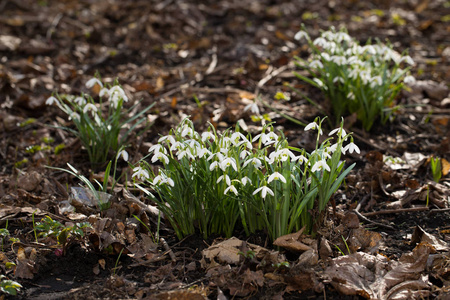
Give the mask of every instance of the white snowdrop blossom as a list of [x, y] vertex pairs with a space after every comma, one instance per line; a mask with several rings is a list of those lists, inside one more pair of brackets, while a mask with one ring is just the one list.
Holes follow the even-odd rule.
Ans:
[[333, 79], [333, 83], [340, 82], [342, 84], [346, 83], [345, 82], [344, 78], [340, 77], [342, 76], [338, 76]]
[[91, 88], [95, 85], [97, 84], [98, 85], [102, 88], [103, 88], [103, 84], [102, 83], [99, 79], [95, 78], [92, 78], [86, 82], [85, 86], [90, 89]]
[[80, 97], [77, 97], [73, 100], [76, 104], [80, 106], [84, 106], [86, 104], [86, 100], [82, 97], [78, 96]]
[[336, 143], [326, 148], [326, 152], [329, 153], [334, 153], [337, 149], [338, 144]]
[[168, 164], [169, 163], [169, 159], [168, 156], [161, 152], [155, 152], [151, 160], [153, 164], [154, 163], [159, 160], [160, 161], [164, 163], [164, 164]]
[[191, 149], [187, 148], [183, 150], [178, 152], [177, 155], [178, 160], [180, 160], [184, 157], [186, 156], [190, 158], [191, 160], [195, 160], [195, 158], [193, 154], [192, 153]]
[[127, 151], [123, 149], [124, 150], [122, 150], [118, 153], [117, 157], [123, 157], [121, 158], [125, 161], [128, 161], [129, 157], [129, 155]]
[[345, 154], [348, 149], [349, 153], [351, 153], [355, 152], [359, 154], [360, 154], [360, 150], [358, 146], [352, 142], [350, 143], [344, 147], [342, 149], [342, 153]]
[[165, 154], [168, 152], [166, 151], [165, 147], [160, 144], [156, 144], [152, 146], [151, 146], [148, 151], [150, 153], [155, 152], [153, 153], [157, 154], [161, 152]]
[[319, 68], [323, 69], [323, 65], [320, 60], [314, 60], [308, 65], [312, 68]]
[[207, 155], [211, 155], [211, 153], [207, 148], [201, 147], [196, 147], [197, 156], [198, 158], [202, 158]]
[[54, 104], [55, 103], [59, 103], [58, 99], [56, 97], [52, 96], [50, 97], [46, 100], [45, 104], [50, 106]]
[[274, 180], [279, 180], [283, 182], [284, 183], [286, 183], [286, 180], [284, 176], [278, 172], [274, 172], [274, 173], [270, 175], [267, 181], [267, 183], [269, 183], [273, 181]]
[[116, 108], [118, 107], [120, 100], [123, 100], [124, 102], [128, 102], [128, 98], [125, 93], [123, 89], [119, 86], [116, 85], [116, 86], [111, 87], [108, 92], [109, 96], [109, 102], [110, 100], [113, 104], [113, 107]]
[[409, 84], [414, 84], [416, 81], [414, 77], [410, 75], [409, 75], [405, 77], [403, 81], [406, 84], [411, 85]]
[[243, 166], [244, 167], [245, 167], [249, 164], [251, 163], [255, 168], [259, 168], [263, 165], [262, 164], [261, 160], [255, 157], [247, 159], [244, 163]]
[[249, 104], [244, 107], [244, 112], [247, 112], [245, 111], [250, 110], [250, 112], [256, 115], [260, 115], [260, 111], [258, 106], [256, 102], [252, 102], [254, 103]]
[[161, 175], [156, 176], [153, 180], [152, 184], [157, 186], [158, 185], [164, 184], [168, 184], [173, 187], [174, 187], [174, 181], [166, 175], [163, 173], [159, 174]]
[[83, 113], [85, 113], [85, 114], [89, 111], [91, 111], [93, 116], [94, 114], [95, 116], [95, 112], [97, 112], [97, 108], [94, 104], [90, 103], [89, 103], [85, 105], [83, 109]]
[[231, 180], [229, 176], [225, 174], [226, 175], [222, 175], [217, 179], [216, 183], [218, 183], [222, 181], [223, 179], [229, 187], [231, 184]]
[[313, 78], [313, 80], [318, 86], [319, 87], [325, 87], [323, 83], [320, 79], [316, 78]]
[[319, 126], [316, 122], [312, 122], [308, 124], [304, 129], [304, 131], [307, 131], [312, 129], [312, 130], [316, 129], [319, 130], [319, 134], [322, 135], [323, 133], [322, 128], [321, 130]]
[[299, 41], [303, 38], [304, 38], [308, 39], [309, 37], [307, 33], [308, 32], [306, 32], [302, 30], [300, 31], [299, 31], [294, 35], [294, 39]]
[[408, 55], [403, 57], [402, 57], [401, 61], [405, 61], [408, 64], [413, 66], [415, 64], [413, 59]]
[[347, 62], [346, 58], [343, 56], [333, 56], [331, 57], [331, 61], [332, 61], [338, 65], [341, 66], [341, 65], [345, 65]]
[[259, 192], [261, 191], [261, 194], [262, 198], [266, 198], [267, 194], [269, 194], [273, 196], [274, 196], [274, 193], [273, 192], [269, 187], [265, 186], [261, 186], [260, 188], [256, 189], [253, 193], [253, 195], [255, 195]]
[[382, 84], [382, 80], [381, 76], [377, 75], [379, 76], [375, 76], [371, 78], [372, 82], [370, 83], [370, 87], [373, 88], [375, 88], [377, 86], [381, 86]]
[[328, 42], [324, 39], [326, 38], [320, 37], [318, 38], [316, 38], [313, 43], [314, 45], [324, 48], [328, 45]]
[[166, 141], [168, 141], [169, 145], [171, 145], [175, 143], [176, 142], [175, 138], [171, 135], [166, 135], [168, 136], [163, 136], [160, 138], [158, 140], [159, 143]]
[[241, 182], [243, 185], [244, 186], [248, 183], [252, 184], [252, 183], [251, 179], [246, 176], [242, 178], [241, 181]]
[[69, 120], [73, 120], [79, 122], [80, 120], [80, 116], [79, 114], [75, 112], [71, 112], [68, 118]]
[[315, 172], [324, 169], [330, 172], [330, 168], [327, 163], [326, 160], [318, 160], [313, 166], [311, 170], [313, 172]]
[[346, 136], [346, 132], [343, 128], [339, 127], [335, 129], [334, 128], [331, 132], [330, 130], [329, 136], [330, 136], [336, 133], [342, 137], [345, 137]]
[[209, 132], [204, 132], [201, 134], [201, 138], [202, 142], [206, 142], [204, 141], [209, 140], [215, 141], [215, 135], [212, 133], [208, 131]]
[[231, 185], [227, 187], [224, 192], [225, 196], [229, 191], [232, 191], [237, 197], [238, 193], [238, 192], [236, 188], [232, 185]]
[[219, 163], [216, 161], [215, 161], [212, 163], [211, 164], [209, 168], [210, 171], [214, 171], [213, 170], [218, 168], [219, 167]]
[[297, 158], [294, 153], [287, 148], [282, 148], [284, 149], [280, 149], [275, 152], [272, 152], [269, 156], [270, 159], [273, 160], [279, 160], [283, 162], [288, 160], [286, 159], [290, 158], [292, 162], [297, 160]]
[[143, 180], [149, 179], [150, 176], [149, 175], [148, 171], [147, 171], [143, 168], [140, 166], [133, 168], [133, 172], [134, 172], [132, 175], [133, 178], [137, 177], [138, 179]]
[[227, 168], [231, 166], [236, 172], [237, 170], [237, 168], [235, 159], [231, 157], [228, 157], [226, 158], [220, 162], [220, 168], [224, 171], [226, 171]]
[[240, 154], [239, 155], [240, 159], [244, 160], [247, 156], [251, 154], [250, 152], [246, 150], [242, 150]]

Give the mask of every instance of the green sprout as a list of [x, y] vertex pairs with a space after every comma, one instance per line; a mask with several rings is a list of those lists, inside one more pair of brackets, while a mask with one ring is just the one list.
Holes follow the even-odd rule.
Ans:
[[2, 291], [4, 293], [14, 296], [16, 296], [18, 291], [22, 288], [22, 285], [19, 283], [15, 281], [7, 279], [7, 277], [3, 275], [0, 275], [0, 291]]
[[430, 162], [433, 179], [435, 182], [439, 182], [442, 176], [442, 168], [441, 159], [438, 157], [432, 157], [434, 156], [430, 157]]

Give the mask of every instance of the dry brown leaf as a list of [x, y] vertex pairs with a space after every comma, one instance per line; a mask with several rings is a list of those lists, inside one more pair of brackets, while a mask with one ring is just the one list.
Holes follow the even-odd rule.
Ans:
[[289, 234], [279, 237], [275, 240], [273, 244], [276, 246], [282, 247], [291, 251], [297, 252], [301, 252], [306, 251], [312, 249], [311, 247], [301, 242], [301, 238], [300, 238], [305, 228], [302, 228], [302, 229], [295, 233]]
[[449, 251], [450, 249], [450, 248], [447, 243], [440, 239], [424, 231], [420, 226], [416, 226], [413, 233], [411, 240], [412, 245], [413, 244], [424, 243], [429, 243], [435, 250], [440, 251]]

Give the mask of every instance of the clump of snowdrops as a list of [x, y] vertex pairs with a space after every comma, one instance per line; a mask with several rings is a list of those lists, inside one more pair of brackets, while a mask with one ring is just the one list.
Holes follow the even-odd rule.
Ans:
[[[56, 104], [68, 117], [75, 124], [75, 129], [64, 127], [62, 128], [72, 133], [79, 138], [82, 144], [87, 151], [92, 165], [102, 164], [105, 163], [111, 151], [116, 155], [120, 148], [124, 146], [133, 130], [140, 124], [146, 120], [144, 115], [153, 105], [148, 106], [137, 113], [131, 113], [139, 103], [137, 103], [129, 109], [124, 109], [124, 103], [128, 101], [128, 97], [116, 80], [112, 85], [105, 85], [97, 78], [93, 78], [86, 82], [86, 87], [90, 89], [97, 85], [100, 89], [99, 95], [95, 98], [84, 92], [79, 96], [75, 97], [71, 95], [60, 95], [56, 94], [47, 99], [46, 104], [51, 105]], [[127, 129], [122, 134], [121, 129]]]
[[322, 32], [320, 36], [313, 41], [304, 28], [294, 36], [298, 40], [305, 38], [312, 52], [310, 59], [306, 61], [296, 56], [296, 65], [309, 71], [310, 77], [295, 73], [298, 78], [320, 89], [330, 102], [334, 116], [338, 121], [343, 116], [355, 113], [366, 131], [370, 130], [375, 122], [379, 120], [384, 124], [396, 109], [396, 98], [403, 85], [414, 82], [414, 78], [409, 74], [410, 66], [414, 65], [414, 61], [407, 53], [400, 54], [393, 50], [390, 44], [385, 45], [378, 41], [374, 45], [369, 41], [366, 45], [362, 46], [343, 29], [337, 32], [334, 28]]
[[[186, 119], [176, 128], [171, 130], [170, 134], [159, 139], [158, 143], [149, 149], [149, 155], [133, 168], [133, 178], [137, 181], [136, 186], [143, 190], [154, 201], [170, 222], [179, 238], [192, 234], [198, 229], [205, 238], [212, 233], [224, 234], [229, 238], [238, 224], [242, 226], [247, 235], [261, 229], [266, 230], [272, 239], [298, 230], [305, 226], [307, 232], [312, 232], [319, 217], [324, 211], [330, 198], [354, 165], [346, 168], [341, 160], [341, 154], [354, 151], [359, 152], [359, 148], [354, 144], [351, 135], [346, 133], [342, 126], [332, 131], [329, 138], [319, 144], [319, 138], [322, 134], [321, 124], [323, 120], [318, 119], [306, 126], [304, 130], [317, 130], [316, 149], [311, 153], [290, 146], [281, 132], [275, 132], [271, 124], [264, 126], [261, 133], [253, 137], [241, 133], [239, 128], [219, 133], [211, 126], [203, 133], [196, 132], [190, 119]], [[161, 165], [155, 173], [147, 159]]]

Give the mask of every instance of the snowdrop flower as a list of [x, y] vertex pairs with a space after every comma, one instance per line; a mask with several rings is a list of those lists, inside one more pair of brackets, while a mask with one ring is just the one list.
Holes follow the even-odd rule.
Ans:
[[189, 157], [191, 160], [195, 160], [195, 158], [192, 153], [191, 149], [187, 148], [183, 150], [179, 152], [178, 152], [177, 156], [178, 160], [180, 160], [185, 156]]
[[375, 88], [375, 86], [381, 86], [382, 84], [382, 80], [381, 76], [377, 75], [379, 76], [375, 76], [371, 78], [372, 82], [370, 83], [370, 87], [373, 88]]
[[336, 143], [326, 148], [326, 152], [329, 153], [334, 153], [337, 149], [338, 144]]
[[246, 161], [245, 161], [243, 165], [244, 169], [250, 162], [254, 167], [255, 165], [255, 168], [260, 168], [262, 164], [261, 160], [257, 159], [259, 158], [253, 157], [255, 158], [250, 158]]
[[310, 64], [309, 66], [312, 68], [323, 68], [323, 63], [322, 65], [321, 61], [317, 60], [313, 60]]
[[91, 79], [87, 81], [85, 85], [87, 89], [88, 88], [92, 88], [95, 84], [97, 84], [102, 88], [103, 88], [103, 84], [102, 83], [99, 79], [95, 78], [91, 78]]
[[212, 163], [211, 164], [209, 168], [210, 171], [214, 171], [213, 170], [218, 168], [219, 167], [219, 163], [216, 161], [215, 161]]
[[304, 131], [307, 131], [312, 129], [315, 130], [313, 129], [317, 129], [319, 130], [319, 134], [322, 135], [323, 133], [322, 129], [320, 129], [318, 124], [316, 122], [312, 122], [308, 124], [304, 129]]
[[409, 75], [405, 77], [403, 81], [404, 81], [405, 84], [414, 84], [416, 80], [415, 79], [413, 76]]
[[408, 55], [406, 56], [404, 56], [401, 60], [401, 61], [405, 61], [406, 63], [410, 65], [414, 65], [415, 64], [412, 58]]
[[192, 138], [193, 136], [193, 129], [187, 125], [185, 124], [182, 129], [181, 134], [182, 137], [185, 137], [187, 135]]
[[106, 88], [102, 88], [99, 93], [99, 96], [102, 97], [105, 95], [108, 95], [109, 94], [109, 90]]
[[346, 58], [343, 56], [332, 56], [331, 58], [331, 62], [332, 61], [338, 65], [340, 66], [346, 64], [347, 62]]
[[335, 34], [336, 41], [337, 40], [340, 44], [340, 42], [345, 41], [349, 42], [353, 40], [352, 39], [347, 33], [343, 32], [339, 32]]
[[330, 130], [329, 136], [330, 136], [336, 133], [342, 137], [346, 136], [346, 132], [343, 128], [339, 127], [335, 129], [334, 128], [331, 132]]
[[72, 112], [69, 116], [69, 118], [67, 119], [71, 120], [73, 119], [74, 121], [78, 121], [79, 123], [80, 119], [80, 115], [78, 113], [74, 112]]
[[323, 168], [329, 172], [330, 172], [330, 168], [325, 160], [318, 160], [313, 166], [311, 170], [311, 172], [315, 172], [321, 170]]
[[325, 39], [326, 38], [320, 37], [318, 38], [316, 38], [313, 43], [314, 45], [319, 46], [323, 48], [327, 48], [326, 47], [328, 43]]
[[261, 191], [261, 195], [263, 199], [264, 198], [267, 196], [267, 193], [273, 196], [274, 196], [274, 194], [272, 190], [266, 186], [263, 186], [257, 189], [253, 192], [253, 195], [255, 195], [259, 192]]
[[151, 146], [148, 151], [150, 153], [155, 152], [153, 153], [158, 154], [160, 152], [164, 153], [165, 155], [167, 152], [165, 148], [165, 147], [160, 144], [156, 144], [152, 146]]
[[342, 149], [342, 153], [345, 154], [345, 153], [348, 149], [349, 153], [353, 153], [354, 151], [359, 154], [360, 154], [360, 150], [358, 146], [352, 142], [351, 142]]
[[161, 173], [161, 175], [156, 176], [153, 180], [152, 184], [155, 185], [165, 184], [166, 183], [173, 187], [174, 187], [174, 181], [166, 175], [163, 173]]
[[322, 81], [321, 80], [317, 78], [313, 78], [313, 80], [318, 86], [319, 87], [324, 87], [324, 85]]
[[217, 179], [216, 183], [218, 183], [222, 181], [224, 179], [227, 185], [229, 186], [231, 185], [231, 181], [229, 176], [225, 174], [226, 175], [222, 175]]
[[251, 184], [252, 184], [252, 181], [246, 176], [241, 179], [241, 183], [245, 186], [247, 183], [247, 182]]
[[123, 99], [124, 102], [128, 102], [128, 98], [125, 93], [123, 89], [119, 86], [116, 85], [109, 89], [108, 94], [109, 92], [109, 102], [110, 100], [113, 104], [113, 108], [117, 108], [120, 100]]
[[132, 175], [133, 178], [136, 177], [141, 180], [148, 179], [149, 179], [149, 173], [144, 169], [140, 166], [133, 168], [133, 172], [134, 172]]
[[333, 83], [339, 82], [343, 84], [345, 83], [344, 77], [343, 79], [341, 76], [338, 76], [333, 79]]
[[284, 183], [286, 183], [286, 180], [284, 176], [278, 172], [274, 172], [276, 173], [271, 174], [268, 179], [267, 183], [269, 183], [273, 181], [274, 180], [280, 180]]
[[211, 153], [207, 148], [200, 147], [196, 147], [197, 157], [199, 158], [203, 158], [203, 156], [208, 155], [212, 154]]
[[361, 81], [366, 85], [369, 81], [371, 78], [369, 71], [365, 70], [361, 71], [359, 75], [360, 75]]
[[58, 99], [53, 96], [49, 97], [46, 101], [45, 104], [50, 106], [54, 104], [55, 103], [59, 103]]
[[331, 59], [328, 53], [324, 52], [320, 54], [323, 59], [327, 61], [331, 61], [329, 60]]
[[77, 103], [77, 105], [82, 106], [86, 104], [86, 100], [82, 97], [76, 97], [74, 100], [75, 103]]
[[244, 112], [248, 110], [250, 110], [253, 114], [257, 115], [261, 115], [260, 114], [259, 108], [256, 102], [252, 102], [254, 103], [249, 104], [244, 107]]
[[120, 151], [117, 156], [118, 157], [122, 156], [122, 157], [124, 161], [128, 161], [129, 155], [126, 150], [124, 150], [124, 149]]
[[233, 158], [228, 157], [221, 161], [219, 165], [222, 170], [225, 171], [226, 171], [227, 168], [231, 166], [236, 172], [237, 170], [236, 162], [234, 158]]
[[238, 195], [238, 191], [236, 189], [233, 185], [231, 185], [227, 187], [224, 192], [225, 196], [229, 191], [232, 191], [236, 196]]
[[164, 163], [164, 164], [168, 164], [169, 163], [169, 159], [168, 156], [161, 152], [155, 152], [154, 156], [152, 157], [151, 162], [154, 163], [159, 160], [160, 161]]
[[297, 160], [301, 163], [299, 164], [306, 163], [308, 162], [308, 160], [305, 156], [301, 155], [300, 155], [296, 157], [296, 161]]
[[175, 138], [171, 135], [166, 135], [168, 136], [163, 136], [160, 138], [158, 140], [159, 143], [163, 142], [168, 140], [169, 144], [171, 145], [175, 143], [176, 142]]
[[251, 154], [249, 151], [245, 150], [243, 150], [239, 155], [240, 159], [244, 160], [247, 156]]
[[254, 142], [260, 138], [262, 144], [263, 144], [266, 146], [272, 144], [273, 144], [278, 140], [278, 136], [273, 132], [272, 131], [268, 133], [261, 133], [254, 137], [252, 141], [253, 142]]
[[353, 92], [349, 92], [347, 95], [347, 99], [348, 98], [352, 100], [355, 100], [355, 94], [354, 96]]
[[[230, 139], [232, 144], [238, 146], [245, 142], [248, 142], [247, 138], [241, 133], [239, 132], [235, 132], [231, 135]], [[242, 140], [242, 142], [238, 142], [240, 141], [241, 138]]]
[[85, 113], [85, 115], [88, 111], [92, 111], [92, 115], [94, 115], [96, 111], [97, 113], [97, 108], [94, 104], [90, 103], [88, 103], [88, 105], [87, 103], [83, 109], [83, 113]]
[[271, 160], [278, 160], [278, 159], [283, 162], [287, 160], [290, 156], [291, 160], [291, 161], [295, 161], [297, 158], [292, 151], [291, 152], [288, 148], [284, 148], [272, 153], [269, 156]]
[[211, 140], [215, 141], [215, 135], [212, 133], [208, 131], [209, 132], [204, 132], [201, 134], [201, 138], [202, 142], [204, 142], [209, 139], [213, 139]]
[[294, 39], [299, 41], [303, 38], [308, 39], [309, 37], [307, 33], [308, 32], [306, 32], [302, 30], [300, 31], [299, 31], [294, 35]]

